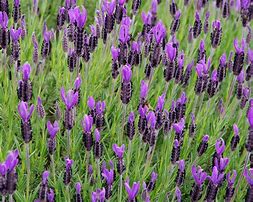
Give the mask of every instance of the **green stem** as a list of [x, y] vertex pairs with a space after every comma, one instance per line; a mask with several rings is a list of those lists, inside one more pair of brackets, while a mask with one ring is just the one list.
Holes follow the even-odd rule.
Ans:
[[121, 173], [120, 178], [120, 188], [119, 186], [120, 190], [120, 199], [119, 197], [120, 200], [118, 201], [122, 201], [122, 191], [123, 181], [123, 177]]
[[2, 196], [2, 202], [5, 202], [5, 196]]
[[55, 169], [54, 156], [52, 153], [50, 156], [51, 160], [52, 174], [53, 174], [54, 184], [56, 183], [56, 178]]
[[67, 201], [70, 202], [71, 202], [70, 195], [69, 185], [66, 186], [66, 187]]
[[29, 193], [30, 177], [30, 165], [29, 150], [29, 143], [26, 143], [25, 145], [26, 155], [26, 159], [27, 175], [26, 190], [27, 199], [29, 202]]
[[131, 161], [130, 159], [131, 155], [132, 142], [130, 139], [128, 146], [127, 160], [127, 164], [126, 173], [128, 176], [128, 173]]
[[67, 130], [67, 156], [70, 157], [70, 152], [71, 148], [70, 150], [71, 145], [70, 147], [71, 143], [70, 134], [71, 136], [71, 130]]
[[120, 137], [120, 144], [124, 143], [123, 142], [124, 133], [124, 129], [126, 117], [126, 113], [127, 105], [125, 104], [123, 104], [123, 110], [122, 125], [122, 133]]
[[12, 193], [9, 197], [9, 202], [13, 202], [13, 196]]
[[101, 181], [101, 177], [100, 164], [100, 159], [96, 159], [97, 167], [97, 186], [100, 187]]

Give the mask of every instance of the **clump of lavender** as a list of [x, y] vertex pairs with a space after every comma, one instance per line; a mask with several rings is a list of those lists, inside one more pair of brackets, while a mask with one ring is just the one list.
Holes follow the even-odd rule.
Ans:
[[75, 202], [82, 202], [83, 201], [82, 196], [82, 192], [81, 194], [82, 190], [82, 187], [80, 182], [77, 182], [75, 185], [75, 191], [76, 189], [75, 196]]
[[219, 188], [219, 185], [224, 178], [224, 173], [220, 174], [217, 167], [215, 166], [214, 166], [212, 171], [212, 175], [208, 177], [209, 182], [206, 195], [206, 200], [209, 202], [210, 200], [210, 202], [215, 200], [216, 198], [217, 193]]
[[193, 165], [191, 170], [193, 178], [195, 182], [194, 183], [190, 194], [191, 196], [191, 200], [194, 201], [198, 201], [201, 197], [202, 195], [203, 185], [207, 177], [207, 173], [203, 171], [204, 170], [200, 167], [197, 168], [195, 165]]
[[31, 69], [31, 68], [30, 64], [26, 62], [22, 67], [22, 80], [19, 80], [18, 85], [17, 92], [19, 100], [26, 102], [29, 102], [31, 100], [32, 96], [32, 83], [30, 79]]
[[65, 158], [65, 169], [63, 181], [66, 186], [68, 186], [70, 184], [72, 176], [72, 166], [74, 161], [68, 158]]
[[236, 38], [234, 41], [235, 53], [233, 65], [233, 72], [235, 76], [238, 76], [241, 72], [242, 71], [245, 57], [245, 53], [244, 51], [245, 45], [244, 38], [241, 43], [241, 47], [239, 47], [238, 41]]
[[130, 187], [129, 180], [128, 180], [124, 183], [126, 191], [128, 195], [128, 201], [131, 202], [136, 200], [136, 197], [139, 191], [140, 187], [140, 182], [134, 182], [131, 188], [131, 185]]
[[185, 161], [183, 160], [179, 160], [178, 163], [178, 169], [175, 181], [177, 186], [181, 186], [183, 184], [185, 176]]
[[197, 151], [199, 156], [202, 156], [206, 151], [208, 147], [208, 145], [209, 135], [204, 135], [200, 144], [198, 147]]
[[95, 113], [96, 111], [95, 122], [96, 128], [100, 131], [102, 131], [104, 129], [105, 123], [105, 119], [104, 117], [105, 113], [106, 105], [104, 101], [98, 101], [96, 104], [96, 109]]
[[213, 48], [217, 48], [220, 45], [221, 41], [222, 33], [222, 29], [221, 24], [219, 20], [217, 20], [213, 22], [212, 27], [213, 29], [211, 35], [211, 44]]
[[60, 128], [58, 122], [56, 121], [52, 124], [49, 120], [47, 123], [47, 128], [49, 136], [47, 144], [49, 154], [52, 155], [53, 155], [56, 149], [56, 134], [59, 132]]
[[239, 129], [237, 125], [235, 123], [233, 126], [234, 135], [231, 140], [230, 145], [231, 143], [230, 148], [231, 146], [231, 151], [235, 151], [240, 140], [239, 131]]
[[107, 169], [106, 167], [102, 169], [102, 175], [106, 183], [105, 188], [105, 197], [107, 200], [111, 197], [112, 193], [112, 186], [114, 182], [115, 178], [114, 176], [115, 176], [114, 170], [113, 168], [109, 169]]
[[94, 192], [92, 192], [91, 201], [94, 202], [104, 202], [106, 198], [105, 197], [105, 188], [101, 188], [103, 189], [98, 189]]
[[44, 107], [42, 103], [42, 100], [39, 96], [37, 99], [37, 104], [36, 108], [37, 112], [39, 118], [43, 119], [45, 116], [45, 111]]
[[227, 181], [227, 185], [225, 197], [225, 201], [228, 202], [232, 200], [234, 193], [235, 190], [234, 185], [236, 178], [237, 174], [236, 170], [233, 170], [233, 174], [232, 171], [230, 174], [230, 172], [226, 175]]
[[93, 118], [91, 116], [87, 115], [85, 115], [83, 120], [82, 121], [83, 133], [83, 137], [84, 145], [87, 151], [90, 152], [92, 148], [93, 143], [92, 132]]
[[127, 65], [123, 67], [122, 72], [122, 76], [121, 89], [121, 93], [120, 97], [123, 104], [125, 104], [125, 105], [129, 103], [132, 96], [132, 85], [131, 80], [132, 74], [131, 67]]
[[251, 168], [249, 169], [245, 169], [243, 173], [244, 176], [249, 186], [248, 185], [247, 193], [245, 199], [245, 201], [252, 201], [253, 199], [253, 169]]
[[50, 174], [49, 171], [44, 171], [42, 175], [42, 181], [40, 185], [39, 194], [38, 199], [36, 200], [43, 201], [47, 201], [48, 194], [49, 190], [48, 182], [49, 174]]

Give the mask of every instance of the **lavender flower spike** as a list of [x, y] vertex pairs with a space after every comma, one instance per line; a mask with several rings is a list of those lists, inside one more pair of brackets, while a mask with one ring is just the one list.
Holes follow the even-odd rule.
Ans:
[[92, 202], [99, 202], [97, 201], [102, 202], [106, 201], [105, 200], [105, 188], [101, 188], [103, 189], [97, 189], [96, 192], [92, 192], [92, 197], [91, 200], [92, 198]]
[[132, 74], [131, 67], [129, 65], [125, 65], [122, 70], [122, 78], [123, 82], [126, 82], [127, 83], [131, 81]]
[[160, 96], [159, 96], [156, 108], [156, 111], [162, 111], [164, 107], [165, 101], [165, 94], [164, 94]]
[[212, 175], [207, 177], [209, 178], [208, 179], [215, 185], [219, 185], [222, 180], [224, 179], [224, 174], [222, 173], [223, 174], [219, 174], [218, 168], [215, 166], [214, 166], [212, 171]]
[[107, 185], [112, 185], [114, 181], [114, 170], [113, 169], [107, 170], [109, 169], [105, 168], [102, 170], [102, 175], [106, 181]]
[[182, 200], [182, 194], [179, 188], [180, 187], [176, 187], [175, 193], [177, 201], [177, 202], [181, 202]]
[[192, 171], [192, 175], [196, 184], [201, 185], [203, 184], [207, 177], [207, 173], [203, 171], [204, 170], [200, 167], [197, 168], [194, 164], [194, 166], [192, 166], [192, 170], [190, 171]]
[[87, 18], [87, 13], [86, 9], [82, 6], [82, 10], [81, 11], [79, 7], [74, 8], [75, 20], [77, 24], [77, 25], [79, 28], [83, 28], [86, 22]]
[[124, 183], [125, 187], [125, 188], [127, 192], [128, 196], [128, 200], [130, 201], [134, 201], [138, 193], [140, 186], [140, 182], [134, 182], [132, 186], [132, 189], [130, 186], [128, 181], [127, 181]]
[[19, 38], [20, 40], [22, 30], [23, 29], [19, 28], [16, 30], [13, 28], [11, 28], [10, 31], [10, 35], [12, 39], [14, 42], [18, 42]]
[[29, 108], [28, 103], [21, 101], [18, 106], [18, 112], [20, 116], [23, 121], [23, 122], [27, 123], [29, 121], [34, 110], [34, 105], [31, 105]]
[[23, 80], [26, 81], [30, 79], [31, 67], [29, 63], [27, 62], [22, 66]]
[[234, 183], [237, 176], [237, 174], [236, 170], [233, 170], [233, 173], [230, 173], [230, 172], [226, 175], [227, 183], [228, 181], [228, 186], [232, 186]]
[[140, 98], [144, 100], [145, 100], [148, 94], [148, 87], [147, 83], [143, 80], [141, 82], [140, 94]]
[[43, 184], [47, 184], [49, 175], [50, 174], [49, 171], [44, 171], [42, 175], [42, 180]]
[[58, 122], [56, 121], [52, 124], [49, 120], [47, 123], [47, 129], [51, 139], [54, 139], [57, 133], [60, 129]]
[[124, 154], [125, 149], [125, 145], [124, 144], [121, 146], [116, 145], [118, 144], [113, 144], [113, 146], [112, 147], [115, 154], [119, 159], [122, 159]]
[[82, 119], [82, 124], [83, 130], [87, 133], [91, 133], [91, 131], [93, 123], [93, 118], [91, 116], [87, 115], [85, 115], [83, 121]]
[[75, 92], [73, 90], [69, 90], [67, 93], [67, 96], [64, 89], [62, 86], [61, 90], [60, 94], [61, 93], [62, 102], [63, 101], [67, 109], [67, 110], [71, 110], [78, 102], [78, 92], [73, 93]]
[[95, 108], [95, 104], [96, 104], [94, 99], [91, 95], [88, 99], [87, 104], [90, 110], [94, 110]]
[[243, 174], [246, 180], [250, 186], [253, 186], [253, 170], [251, 167], [249, 170], [247, 169], [244, 170]]
[[220, 138], [220, 139], [217, 140], [215, 146], [216, 152], [219, 156], [224, 152], [225, 148], [225, 144], [224, 140]]

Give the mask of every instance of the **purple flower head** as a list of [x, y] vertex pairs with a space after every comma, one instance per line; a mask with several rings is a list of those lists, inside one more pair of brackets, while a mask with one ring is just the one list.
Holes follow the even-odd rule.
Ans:
[[239, 83], [243, 83], [244, 81], [244, 71], [243, 69], [237, 77], [238, 84]]
[[195, 20], [199, 22], [200, 21], [200, 17], [199, 12], [195, 12]]
[[175, 59], [176, 55], [176, 48], [173, 47], [173, 43], [169, 42], [171, 43], [167, 43], [165, 49], [167, 56], [171, 62]]
[[152, 16], [150, 12], [147, 13], [147, 14], [144, 12], [143, 11], [141, 15], [143, 23], [146, 25], [150, 25], [151, 23], [151, 18]]
[[178, 62], [178, 67], [181, 68], [184, 66], [184, 57], [185, 57], [183, 52], [179, 55]]
[[96, 142], [100, 142], [101, 137], [100, 133], [98, 129], [95, 129], [95, 133], [94, 131], [95, 135], [95, 140]]
[[153, 171], [151, 175], [151, 182], [153, 182], [153, 183], [157, 180], [158, 174], [157, 173]]
[[178, 101], [180, 101], [178, 102], [182, 105], [186, 104], [187, 100], [186, 93], [184, 92], [182, 92], [181, 96]]
[[110, 1], [112, 2], [106, 1], [104, 5], [105, 5], [105, 9], [108, 15], [112, 16], [115, 9], [116, 3], [116, 1], [114, 0]]
[[42, 175], [42, 182], [43, 184], [47, 184], [49, 175], [50, 174], [49, 171], [44, 171]]
[[12, 27], [10, 29], [10, 35], [12, 39], [13, 42], [16, 42], [20, 39], [22, 30], [23, 29], [19, 28], [16, 30]]
[[181, 202], [182, 200], [182, 195], [180, 190], [178, 186], [176, 186], [175, 194], [177, 199], [177, 202]]
[[141, 43], [139, 42], [133, 41], [131, 47], [131, 48], [133, 52], [140, 53], [141, 51]]
[[22, 66], [23, 80], [25, 81], [29, 80], [31, 71], [31, 67], [29, 63], [27, 62]]
[[0, 13], [0, 24], [3, 29], [6, 29], [8, 26], [8, 16], [5, 11], [1, 12]]
[[127, 43], [130, 39], [129, 30], [130, 32], [129, 26], [123, 25], [121, 25], [119, 33], [119, 39], [121, 43]]
[[148, 85], [143, 79], [141, 82], [140, 94], [140, 98], [142, 99], [146, 99], [146, 98], [148, 94]]
[[253, 106], [250, 105], [248, 112], [247, 111], [247, 116], [250, 127], [253, 128]]
[[54, 202], [55, 200], [54, 201], [55, 195], [55, 194], [53, 190], [53, 189], [50, 188], [49, 192], [47, 194], [47, 198], [49, 202]]
[[253, 62], [253, 50], [249, 49], [248, 50], [248, 59], [252, 64]]
[[246, 88], [243, 88], [243, 96], [247, 98], [249, 98], [250, 93], [250, 89], [248, 87], [244, 87]]
[[226, 64], [226, 54], [224, 53], [220, 58], [220, 64], [223, 66], [227, 65]]
[[221, 24], [219, 20], [215, 20], [212, 24], [213, 29], [217, 29], [220, 30], [221, 26]]
[[250, 0], [241, 0], [241, 9], [243, 9], [247, 10], [249, 8], [250, 4]]
[[60, 95], [61, 94], [62, 101], [63, 101], [67, 109], [68, 110], [69, 110], [73, 107], [78, 103], [78, 92], [74, 92], [73, 90], [69, 90], [66, 95], [65, 90], [63, 86], [61, 89]]
[[96, 113], [101, 115], [102, 114], [104, 113], [106, 106], [105, 101], [98, 101], [96, 104]]
[[180, 147], [180, 144], [178, 140], [176, 139], [175, 138], [173, 145], [174, 148], [176, 148]]
[[90, 133], [92, 128], [93, 122], [93, 118], [91, 116], [87, 115], [85, 115], [82, 121], [82, 125], [84, 132], [89, 133]]
[[215, 149], [217, 154], [220, 155], [224, 152], [225, 148], [225, 143], [223, 139], [221, 138], [217, 140], [215, 144]]
[[177, 10], [174, 17], [176, 19], [174, 20], [179, 20], [181, 16], [181, 11], [179, 10]]
[[198, 63], [196, 67], [196, 70], [198, 77], [202, 77], [203, 73], [203, 65]]
[[125, 145], [124, 144], [120, 146], [116, 145], [118, 144], [113, 144], [113, 146], [112, 147], [115, 154], [119, 159], [122, 159], [124, 154], [125, 149]]
[[15, 151], [11, 151], [7, 156], [5, 162], [6, 169], [10, 172], [14, 170], [18, 164], [19, 160], [19, 154], [18, 150], [13, 150]]
[[20, 3], [20, 0], [14, 0], [14, 3], [15, 7], [19, 7]]
[[130, 65], [125, 65], [122, 69], [122, 78], [123, 82], [127, 83], [131, 81], [132, 75], [132, 71]]
[[192, 175], [196, 184], [200, 186], [203, 184], [207, 177], [207, 173], [203, 171], [203, 170], [199, 165], [198, 169], [194, 164], [192, 167], [191, 173], [192, 171]]
[[48, 31], [47, 28], [46, 24], [44, 24], [43, 31], [43, 38], [46, 42], [50, 42], [50, 41], [54, 36], [54, 35], [53, 31]]
[[116, 61], [117, 61], [120, 51], [120, 49], [113, 46], [111, 48], [111, 52], [113, 60]]
[[97, 36], [96, 27], [95, 25], [90, 25], [90, 29], [92, 37], [93, 36]]
[[129, 29], [130, 29], [131, 23], [132, 21], [130, 17], [126, 16], [125, 18], [124, 16], [121, 22], [121, 26], [127, 26], [128, 28]]
[[50, 121], [48, 121], [47, 124], [47, 129], [51, 139], [54, 139], [57, 133], [60, 129], [58, 122], [56, 120], [52, 125]]
[[253, 107], [253, 99], [250, 99], [249, 103], [249, 107]]
[[151, 7], [151, 12], [154, 16], [155, 14], [156, 16], [157, 10], [158, 3], [157, 0], [152, 0]]
[[90, 110], [93, 110], [95, 107], [95, 103], [96, 105], [94, 98], [91, 96], [89, 96], [87, 103], [88, 106]]
[[122, 6], [125, 4], [126, 0], [118, 0], [119, 5]]
[[204, 59], [203, 58], [200, 62], [201, 65], [202, 63], [203, 72], [204, 74], [208, 74], [209, 69], [210, 69], [211, 64], [211, 60], [209, 57], [206, 64]]
[[242, 52], [244, 52], [244, 43], [242, 39], [242, 47], [239, 46], [238, 40], [237, 37], [234, 41], [234, 47], [237, 53], [240, 54]]
[[92, 192], [92, 202], [98, 202], [99, 201], [100, 202], [104, 202], [105, 200], [105, 188], [101, 188], [103, 189], [98, 189], [94, 192]]
[[218, 158], [220, 159], [215, 158], [215, 162], [214, 162], [216, 167], [217, 167], [220, 172], [224, 171], [227, 166], [229, 162], [229, 158]]
[[162, 22], [160, 20], [157, 24], [157, 25], [154, 26], [152, 30], [155, 37], [156, 43], [159, 44], [160, 44], [166, 35], [166, 29]]
[[135, 119], [135, 117], [134, 112], [130, 112], [128, 119], [129, 124], [130, 123], [133, 123]]
[[67, 170], [70, 170], [72, 166], [74, 161], [68, 158], [65, 158], [65, 165]]
[[28, 103], [21, 101], [18, 105], [18, 112], [20, 116], [23, 121], [23, 122], [27, 122], [29, 121], [34, 110], [34, 105], [31, 105], [29, 108]]
[[87, 18], [87, 13], [86, 9], [82, 6], [82, 10], [81, 11], [79, 7], [75, 7], [74, 10], [74, 18], [76, 23], [79, 28], [83, 28], [86, 22]]
[[79, 194], [81, 193], [81, 189], [82, 189], [80, 181], [79, 183], [78, 181], [75, 185], [76, 193]]
[[210, 16], [210, 12], [208, 11], [207, 10], [205, 17], [206, 20], [208, 20]]
[[164, 107], [165, 101], [165, 94], [161, 94], [163, 95], [159, 96], [157, 103], [156, 110], [157, 111], [162, 111]]
[[[92, 175], [93, 171], [92, 165], [89, 164], [88, 169], [89, 176], [90, 175]], [[102, 170], [103, 170], [103, 169], [102, 168]]]
[[143, 106], [139, 106], [139, 107], [138, 111], [140, 116], [143, 118], [145, 118], [148, 110], [147, 106], [141, 107]]
[[235, 124], [233, 124], [233, 128], [234, 134], [235, 136], [239, 136], [239, 129], [237, 125]]
[[77, 78], [75, 80], [74, 84], [75, 90], [79, 90], [81, 85], [82, 81], [80, 74], [79, 74]]
[[173, 128], [177, 134], [182, 134], [183, 131], [185, 126], [185, 119], [184, 118], [180, 118], [182, 119], [177, 123], [172, 125], [173, 127]]
[[203, 53], [205, 50], [205, 44], [204, 40], [201, 40], [199, 47], [200, 52]]
[[253, 170], [251, 167], [249, 170], [247, 169], [244, 170], [243, 174], [246, 180], [250, 186], [253, 186]]
[[207, 177], [209, 178], [208, 179], [214, 183], [212, 184], [219, 185], [220, 183], [224, 178], [224, 173], [220, 174], [219, 173], [218, 168], [215, 166], [214, 166], [212, 171], [212, 175]]
[[209, 135], [204, 135], [202, 139], [203, 142], [207, 143], [209, 140]]
[[230, 187], [234, 185], [237, 174], [236, 170], [233, 170], [233, 173], [228, 172], [226, 176], [227, 182], [228, 182], [228, 186]]
[[68, 14], [71, 25], [72, 24], [76, 23], [75, 22], [75, 10], [76, 9], [72, 8], [68, 10]]
[[134, 182], [131, 188], [128, 181], [127, 180], [124, 184], [125, 186], [126, 192], [127, 190], [128, 198], [131, 202], [132, 201], [135, 199], [138, 193], [140, 186], [140, 182]]
[[152, 111], [150, 111], [147, 116], [147, 119], [148, 123], [152, 129], [154, 129], [156, 124], [156, 117], [154, 112]]
[[6, 172], [7, 174], [7, 169], [5, 163], [0, 163], [0, 174], [3, 176], [5, 176]]
[[187, 71], [191, 71], [193, 66], [194, 66], [194, 59], [192, 62], [187, 65]]
[[215, 70], [217, 69], [213, 70], [211, 77], [211, 80], [214, 81], [218, 81], [217, 70]]
[[107, 170], [109, 169], [105, 168], [102, 170], [102, 175], [106, 181], [107, 185], [112, 185], [114, 181], [114, 170], [113, 169]]
[[185, 169], [185, 161], [184, 160], [180, 160], [176, 163], [178, 163], [178, 167], [181, 172], [183, 172]]

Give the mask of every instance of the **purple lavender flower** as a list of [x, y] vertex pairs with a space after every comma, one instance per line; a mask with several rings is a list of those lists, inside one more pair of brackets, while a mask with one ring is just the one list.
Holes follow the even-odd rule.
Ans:
[[57, 133], [60, 129], [58, 122], [56, 121], [52, 124], [49, 120], [47, 123], [47, 129], [50, 136], [50, 138], [54, 139]]
[[134, 112], [130, 112], [128, 119], [128, 121], [126, 125], [126, 134], [130, 141], [132, 141], [135, 134], [135, 124], [134, 126], [135, 122], [135, 117]]
[[105, 113], [106, 105], [104, 101], [98, 101], [96, 104], [96, 119], [95, 117], [96, 124], [96, 128], [100, 131], [102, 130], [105, 124], [104, 113]]
[[140, 187], [140, 182], [134, 182], [132, 186], [132, 188], [131, 186], [130, 188], [129, 181], [127, 181], [124, 183], [125, 187], [125, 188], [127, 192], [128, 196], [128, 200], [130, 201], [134, 201], [139, 191]]
[[204, 33], [207, 34], [209, 30], [209, 23], [210, 13], [211, 12], [207, 11], [205, 17], [204, 26], [203, 30], [204, 28]]
[[191, 197], [192, 201], [197, 201], [201, 198], [202, 194], [202, 188], [203, 184], [207, 177], [207, 173], [203, 171], [201, 167], [199, 167], [197, 168], [194, 164], [192, 167], [192, 175], [195, 182], [191, 191]]
[[178, 169], [176, 177], [176, 185], [179, 186], [183, 184], [185, 176], [185, 162], [184, 160], [180, 160], [176, 163], [178, 163]]
[[64, 184], [67, 185], [70, 183], [72, 176], [72, 166], [74, 161], [68, 158], [65, 158], [65, 167], [64, 180]]
[[80, 182], [77, 182], [75, 185], [75, 191], [76, 189], [75, 196], [75, 201], [79, 201], [82, 202], [83, 201], [82, 196], [82, 192], [81, 194], [82, 188], [82, 186]]
[[127, 104], [129, 103], [132, 96], [132, 86], [131, 82], [132, 74], [131, 67], [129, 65], [125, 65], [122, 70], [122, 75], [121, 92], [121, 100], [123, 104]]
[[69, 90], [66, 95], [65, 90], [62, 86], [61, 91], [61, 95], [62, 101], [63, 101], [65, 105], [67, 110], [71, 110], [78, 102], [78, 92], [75, 92], [75, 94], [73, 90]]
[[103, 202], [105, 201], [105, 188], [101, 188], [103, 189], [98, 189], [94, 192], [92, 192], [92, 199], [91, 197], [92, 202], [98, 202], [96, 201]]
[[18, 111], [21, 118], [24, 123], [27, 123], [30, 119], [34, 110], [34, 105], [31, 105], [29, 108], [28, 103], [21, 101], [18, 106]]
[[162, 42], [166, 35], [166, 29], [162, 22], [160, 21], [155, 25], [157, 26], [154, 26], [152, 30], [153, 30], [153, 32], [156, 42], [156, 44], [160, 44]]
[[229, 158], [224, 158], [220, 157], [222, 158], [218, 159], [216, 157], [215, 161], [215, 165], [220, 173], [223, 173], [229, 162]]
[[225, 149], [225, 143], [223, 139], [221, 138], [217, 140], [215, 144], [215, 149], [218, 156], [221, 156], [223, 153]]
[[113, 144], [113, 146], [112, 147], [115, 154], [119, 159], [123, 159], [123, 157], [125, 149], [125, 145], [124, 144], [120, 146], [116, 145], [118, 144]]
[[20, 0], [14, 0], [13, 9], [13, 17], [14, 23], [17, 23], [21, 16], [21, 13]]
[[212, 29], [211, 38], [211, 44], [213, 48], [217, 48], [220, 45], [221, 41], [222, 33], [222, 29], [221, 24], [219, 20], [215, 20], [212, 25], [213, 31]]
[[55, 194], [53, 190], [53, 189], [50, 188], [48, 193], [47, 194], [47, 200], [50, 202], [54, 202], [55, 200]]
[[91, 132], [93, 123], [93, 118], [89, 115], [85, 115], [83, 120], [82, 121], [82, 125], [84, 133], [83, 132], [83, 137], [85, 148], [88, 150], [86, 151], [91, 151], [92, 145], [93, 145], [93, 141]]
[[176, 196], [177, 202], [181, 202], [182, 200], [182, 194], [178, 186], [176, 186], [175, 194]]
[[238, 76], [243, 68], [244, 59], [245, 55], [244, 50], [245, 46], [245, 42], [243, 38], [241, 44], [241, 47], [240, 47], [237, 39], [234, 40], [235, 54], [233, 66], [233, 71], [234, 75]]
[[202, 24], [199, 13], [197, 11], [195, 14], [195, 21], [193, 27], [193, 36], [195, 39], [200, 35], [202, 27]]
[[226, 193], [225, 198], [226, 201], [231, 201], [233, 197], [235, 188], [234, 189], [234, 185], [237, 174], [236, 170], [233, 170], [233, 174], [231, 171], [231, 173], [229, 172], [226, 176], [227, 181], [228, 185], [226, 189]]
[[185, 125], [185, 120], [184, 118], [180, 118], [182, 119], [177, 123], [173, 124], [173, 129], [175, 130], [176, 136], [176, 137], [178, 140], [181, 139], [182, 135], [183, 137], [183, 133]]
[[205, 153], [208, 147], [209, 135], [204, 135], [200, 144], [197, 150], [198, 151], [198, 155], [201, 156]]

